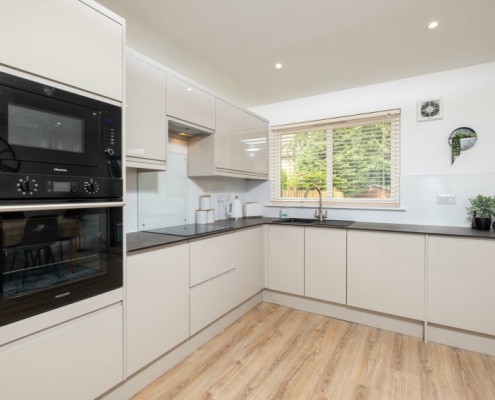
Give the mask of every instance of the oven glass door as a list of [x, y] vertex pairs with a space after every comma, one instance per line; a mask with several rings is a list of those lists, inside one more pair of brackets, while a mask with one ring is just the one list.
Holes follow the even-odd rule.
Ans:
[[0, 213], [0, 241], [2, 253], [0, 260], [0, 326], [8, 323], [117, 288], [122, 286], [123, 257], [122, 252], [122, 206], [113, 208], [98, 208]]
[[8, 151], [0, 155], [0, 159], [14, 159], [21, 161], [41, 162], [45, 163], [88, 166], [98, 166], [100, 162], [100, 111], [44, 96], [0, 85], [0, 139], [7, 144]]

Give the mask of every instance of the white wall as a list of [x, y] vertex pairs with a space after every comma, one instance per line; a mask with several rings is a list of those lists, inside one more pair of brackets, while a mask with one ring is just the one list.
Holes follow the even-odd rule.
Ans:
[[[269, 119], [271, 125], [276, 125], [356, 114], [397, 108], [401, 108], [401, 206], [406, 211], [378, 211], [330, 209], [329, 218], [366, 221], [463, 226], [470, 225], [466, 209], [469, 205], [469, 198], [478, 194], [495, 195], [495, 83], [495, 62], [476, 66], [410, 78], [337, 92], [252, 108], [253, 111]], [[478, 141], [474, 148], [462, 153], [451, 167], [450, 163], [450, 147], [447, 141], [449, 135], [454, 129], [465, 126], [473, 128], [478, 133]], [[439, 97], [444, 98], [445, 112], [443, 121], [416, 122], [416, 101]], [[265, 183], [248, 182], [248, 197], [265, 205], [269, 204], [269, 184]], [[456, 194], [457, 205], [436, 205], [436, 194]], [[314, 209], [291, 208], [291, 216], [309, 217]], [[265, 207], [264, 216], [279, 216], [279, 208]]]

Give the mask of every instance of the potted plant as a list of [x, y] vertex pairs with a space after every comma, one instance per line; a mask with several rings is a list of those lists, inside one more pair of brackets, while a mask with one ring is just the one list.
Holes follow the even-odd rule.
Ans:
[[471, 205], [470, 210], [473, 215], [475, 228], [481, 230], [489, 230], [492, 222], [492, 217], [495, 216], [495, 197], [479, 195], [475, 198], [470, 200]]

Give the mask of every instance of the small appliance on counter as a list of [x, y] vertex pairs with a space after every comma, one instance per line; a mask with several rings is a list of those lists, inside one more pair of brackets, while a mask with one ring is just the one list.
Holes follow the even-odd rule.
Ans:
[[254, 202], [248, 202], [243, 205], [243, 217], [246, 218], [258, 218], [262, 217], [262, 207], [260, 203]]
[[235, 199], [227, 203], [227, 215], [229, 219], [238, 219], [243, 217], [242, 201], [237, 197], [239, 196], [235, 196]]

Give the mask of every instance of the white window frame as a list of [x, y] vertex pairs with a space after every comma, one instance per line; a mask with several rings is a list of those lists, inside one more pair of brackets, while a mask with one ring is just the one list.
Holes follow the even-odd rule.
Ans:
[[[314, 207], [318, 205], [317, 199], [296, 198], [292, 199], [281, 197], [281, 136], [288, 133], [297, 133], [323, 130], [327, 130], [327, 149], [333, 149], [332, 135], [328, 134], [332, 129], [347, 126], [388, 121], [392, 122], [391, 137], [391, 199], [361, 199], [323, 198], [323, 206], [329, 208], [390, 209], [400, 209], [400, 118], [401, 114], [400, 109], [382, 111], [313, 121], [273, 126], [270, 132], [270, 167], [269, 171], [270, 185], [270, 204], [276, 206], [309, 207]], [[333, 164], [332, 157], [327, 157], [327, 188], [333, 188]]]

